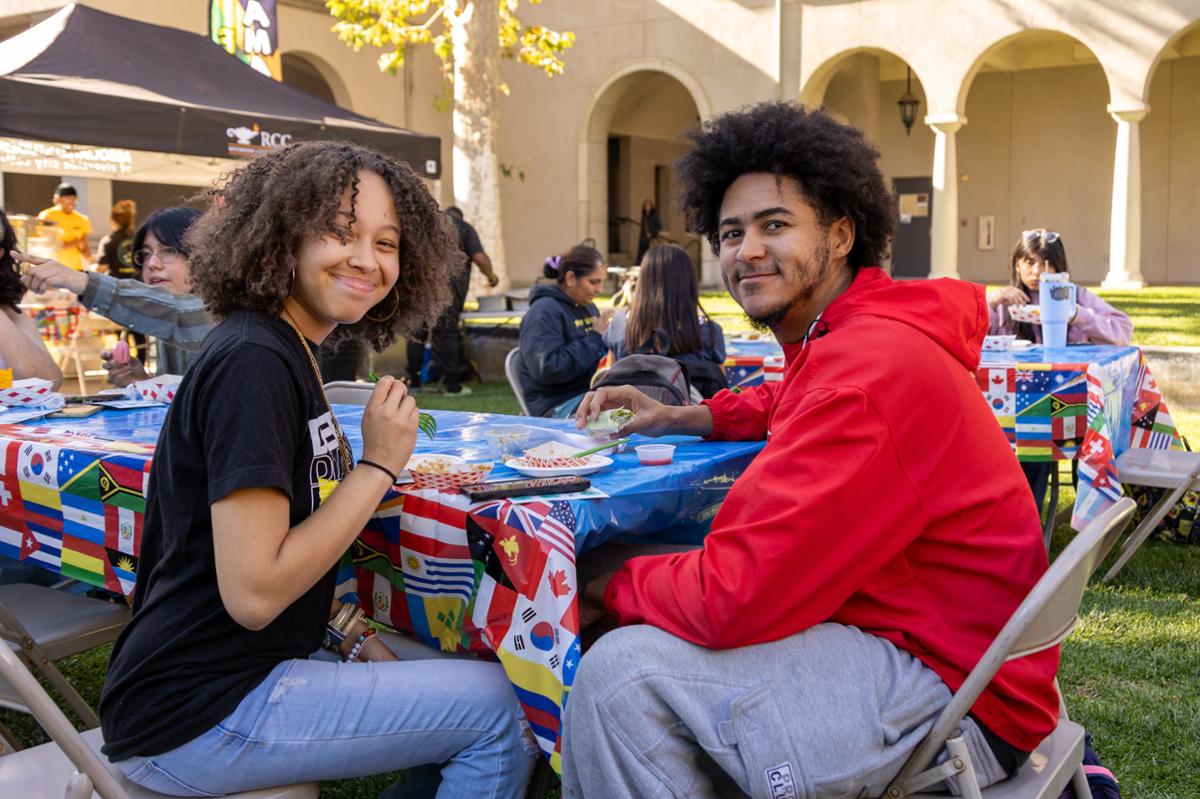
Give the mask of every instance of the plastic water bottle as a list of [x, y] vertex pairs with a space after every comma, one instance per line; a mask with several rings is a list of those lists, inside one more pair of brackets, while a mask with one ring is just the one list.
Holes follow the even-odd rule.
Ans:
[[1050, 349], [1066, 348], [1068, 324], [1075, 313], [1076, 299], [1076, 286], [1070, 282], [1068, 273], [1042, 273], [1039, 283], [1039, 300], [1041, 319], [1043, 346]]

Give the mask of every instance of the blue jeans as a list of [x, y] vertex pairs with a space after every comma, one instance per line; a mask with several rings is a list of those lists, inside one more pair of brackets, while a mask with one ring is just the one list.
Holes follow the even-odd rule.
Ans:
[[[125, 759], [117, 764], [132, 782], [171, 796], [213, 796], [299, 782], [339, 780], [377, 774], [427, 764], [443, 764], [437, 798], [484, 799], [521, 797], [538, 751], [511, 686], [499, 664], [465, 660], [437, 660], [370, 663], [345, 663], [311, 660], [290, 660], [279, 664], [264, 681], [242, 700], [236, 710], [212, 729], [165, 754]], [[407, 784], [391, 796], [405, 795]], [[416, 770], [427, 777], [429, 769]]]

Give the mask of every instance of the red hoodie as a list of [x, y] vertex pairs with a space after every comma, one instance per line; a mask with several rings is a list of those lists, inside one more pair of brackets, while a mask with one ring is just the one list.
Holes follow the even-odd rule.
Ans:
[[[1015, 456], [973, 378], [989, 320], [982, 286], [954, 280], [894, 283], [880, 268], [865, 268], [822, 315], [829, 332], [806, 345], [785, 345], [785, 380], [736, 394], [724, 390], [709, 402], [716, 440], [768, 439], [767, 445], [731, 489], [702, 548], [685, 554], [633, 558], [609, 582], [605, 604], [621, 624], [648, 623], [702, 646], [725, 649], [777, 640], [826, 621], [851, 625], [888, 640], [922, 660], [955, 691], [1047, 566], [1038, 514]], [[991, 731], [1020, 750], [1032, 751], [1057, 724], [1058, 702], [1053, 682], [1058, 660], [1058, 647], [1005, 664], [972, 710]]]

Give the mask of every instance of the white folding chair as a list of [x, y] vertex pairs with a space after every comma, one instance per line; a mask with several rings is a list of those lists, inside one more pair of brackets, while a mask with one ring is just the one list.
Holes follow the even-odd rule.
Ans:
[[374, 384], [360, 381], [332, 381], [323, 385], [329, 403], [366, 406], [374, 390]]
[[[1102, 562], [1133, 515], [1136, 503], [1125, 497], [1086, 526], [1057, 557], [1010, 618], [936, 720], [934, 726], [886, 790], [883, 799], [935, 799], [946, 794], [919, 793], [955, 775], [965, 799], [1055, 799], [1072, 780], [1078, 796], [1090, 796], [1082, 766], [1084, 729], [1069, 720], [1060, 694], [1060, 718], [1057, 728], [1041, 743], [1015, 775], [985, 789], [980, 789], [966, 744], [958, 729], [959, 725], [1004, 662], [1040, 652], [1063, 641], [1076, 625], [1078, 608], [1091, 573]], [[930, 766], [944, 746], [950, 756], [940, 765]]]
[[[128, 781], [120, 770], [98, 752], [103, 743], [99, 728], [80, 734], [20, 659], [6, 646], [0, 646], [0, 677], [11, 685], [53, 742], [0, 757], [0, 797], [63, 797], [67, 799], [90, 799], [94, 793], [105, 799], [160, 799], [163, 795], [147, 790]], [[315, 782], [236, 794], [236, 799], [316, 799], [318, 788]]]
[[1119, 557], [1103, 578], [1105, 582], [1110, 581], [1123, 568], [1171, 509], [1187, 491], [1200, 488], [1200, 452], [1172, 451], [1158, 451], [1142, 449], [1131, 449], [1117, 457], [1116, 468], [1122, 485], [1140, 485], [1168, 489], [1122, 545]]
[[98, 727], [100, 722], [94, 711], [58, 669], [54, 662], [115, 640], [131, 615], [128, 606], [72, 594], [65, 591], [27, 583], [0, 584], [0, 638], [9, 643], [24, 661], [40, 671], [89, 728]]
[[505, 359], [505, 374], [511, 388], [515, 395], [523, 415], [532, 416], [526, 403], [523, 388], [520, 381], [519, 368], [519, 357], [520, 348], [518, 347], [508, 352]]

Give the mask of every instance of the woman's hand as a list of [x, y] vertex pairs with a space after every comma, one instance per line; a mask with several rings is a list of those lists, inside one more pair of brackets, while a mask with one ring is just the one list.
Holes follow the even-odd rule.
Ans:
[[414, 448], [418, 429], [419, 412], [414, 400], [403, 383], [390, 376], [386, 376], [379, 380], [363, 414], [362, 429], [364, 444], [364, 459], [375, 461], [397, 474], [405, 468]]
[[30, 264], [32, 268], [27, 269], [20, 279], [27, 288], [36, 293], [43, 293], [51, 289], [64, 289], [78, 295], [83, 293], [87, 286], [87, 277], [84, 272], [74, 270], [54, 260], [20, 253], [13, 251], [12, 256], [18, 264]]
[[113, 352], [109, 349], [100, 353], [103, 366], [108, 372], [108, 379], [116, 387], [123, 388], [135, 382], [151, 377], [146, 371], [143, 363], [139, 359], [131, 358], [127, 361], [122, 363], [113, 360]]
[[1030, 300], [1029, 296], [1020, 289], [1014, 286], [1005, 286], [987, 291], [987, 301], [989, 308], [995, 308], [1000, 305], [1019, 305], [1028, 304]]
[[614, 308], [606, 308], [600, 312], [599, 317], [593, 317], [593, 322], [592, 329], [599, 334], [603, 335], [607, 328], [616, 311]]

